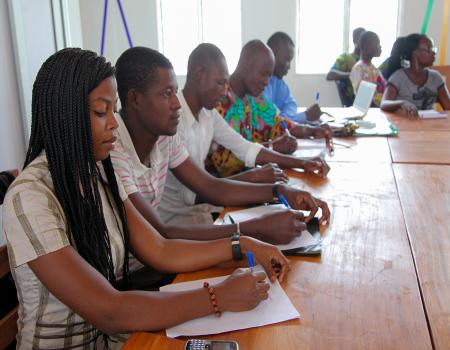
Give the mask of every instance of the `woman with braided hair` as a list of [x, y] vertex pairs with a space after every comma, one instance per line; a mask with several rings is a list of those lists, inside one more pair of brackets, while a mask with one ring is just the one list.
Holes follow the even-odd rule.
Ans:
[[[32, 110], [32, 130], [24, 170], [10, 187], [4, 202], [4, 226], [11, 266], [19, 297], [19, 311], [17, 347], [21, 349], [92, 348], [96, 345], [111, 347], [119, 346], [124, 338], [123, 334], [138, 330], [158, 330], [198, 317], [223, 311], [241, 311], [253, 308], [268, 296], [269, 284], [264, 282], [265, 274], [239, 269], [223, 282], [211, 287], [217, 301], [212, 304], [211, 291], [204, 288], [187, 292], [172, 293], [125, 290], [129, 281], [128, 254], [132, 253], [144, 264], [161, 271], [174, 273], [198, 270], [231, 260], [239, 255], [235, 247], [232, 253], [230, 239], [225, 239], [203, 242], [163, 238], [137, 211], [127, 197], [122, 184], [115, 176], [109, 154], [114, 146], [117, 123], [114, 113], [117, 93], [114, 69], [104, 58], [85, 50], [69, 48], [55, 53], [42, 65], [33, 87]], [[278, 276], [281, 280], [289, 268], [287, 260], [277, 248], [250, 238], [244, 237], [232, 242], [244, 252], [252, 251], [273, 282]]]

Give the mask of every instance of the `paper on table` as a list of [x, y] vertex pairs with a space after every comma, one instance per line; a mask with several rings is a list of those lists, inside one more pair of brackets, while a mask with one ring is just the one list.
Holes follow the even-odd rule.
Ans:
[[[261, 303], [253, 310], [241, 312], [223, 312], [221, 318], [211, 315], [192, 320], [173, 327], [166, 330], [167, 336], [173, 338], [180, 336], [191, 336], [213, 334], [227, 332], [235, 330], [251, 328], [285, 321], [298, 318], [301, 316], [277, 281], [271, 285], [269, 292], [269, 298]], [[185, 291], [198, 288], [202, 288], [204, 280], [197, 280], [188, 282], [172, 284], [161, 287], [160, 290], [173, 292], [178, 291]], [[215, 284], [221, 282], [229, 276], [223, 276], [207, 280], [211, 284]], [[262, 270], [261, 266], [257, 266], [254, 270]]]
[[431, 109], [429, 110], [422, 110], [418, 111], [419, 117], [423, 119], [437, 119], [446, 118], [448, 117], [447, 112], [439, 112], [435, 110]]
[[[279, 204], [275, 205], [268, 205], [255, 207], [242, 210], [234, 211], [230, 214], [235, 222], [240, 222], [260, 217], [266, 214], [275, 212], [278, 210], [285, 209], [284, 205]], [[311, 235], [311, 233], [304, 229], [301, 234], [301, 235], [294, 238], [290, 243], [276, 246], [281, 250], [291, 250], [308, 246], [318, 244], [319, 240]]]
[[398, 131], [397, 131], [387, 119], [385, 115], [381, 113], [375, 114], [367, 115], [363, 120], [371, 126], [365, 128], [362, 124], [357, 130], [356, 128], [355, 134], [361, 136], [383, 136], [396, 135]]
[[326, 144], [325, 139], [297, 139], [297, 150], [292, 155], [299, 158], [301, 158], [324, 157], [326, 152]]

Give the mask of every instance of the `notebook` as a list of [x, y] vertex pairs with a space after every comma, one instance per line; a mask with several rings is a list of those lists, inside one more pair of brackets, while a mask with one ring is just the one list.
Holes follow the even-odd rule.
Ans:
[[367, 113], [371, 105], [372, 101], [376, 88], [376, 84], [371, 83], [363, 80], [360, 84], [357, 94], [354, 101], [353, 106], [346, 108], [341, 109], [338, 111], [331, 113], [331, 116], [338, 120], [347, 119], [347, 120], [363, 118]]
[[431, 109], [429, 110], [422, 110], [418, 111], [419, 117], [423, 119], [436, 119], [447, 118], [448, 116], [447, 112], [441, 112]]

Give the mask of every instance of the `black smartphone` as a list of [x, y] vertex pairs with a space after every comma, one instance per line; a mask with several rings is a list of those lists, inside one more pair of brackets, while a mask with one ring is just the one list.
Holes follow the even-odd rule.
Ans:
[[311, 234], [314, 237], [318, 240], [318, 243], [313, 245], [292, 249], [286, 250], [282, 250], [283, 253], [288, 256], [314, 256], [321, 255], [322, 248], [322, 244], [320, 232], [320, 228], [319, 219], [315, 217], [307, 225], [307, 229]]
[[211, 341], [207, 340], [195, 339], [191, 339], [186, 342], [185, 350], [239, 350], [238, 342], [232, 341], [213, 340]]

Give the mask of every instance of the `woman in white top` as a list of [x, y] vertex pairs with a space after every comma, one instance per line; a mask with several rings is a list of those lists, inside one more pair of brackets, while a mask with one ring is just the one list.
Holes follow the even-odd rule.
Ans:
[[[450, 96], [444, 81], [440, 73], [429, 68], [434, 63], [435, 57], [435, 50], [432, 40], [423, 34], [411, 34], [403, 38], [397, 40], [392, 50], [386, 74], [388, 79], [388, 84], [383, 96], [381, 107], [382, 110], [391, 112], [399, 110], [411, 117], [418, 117], [418, 110], [432, 109], [435, 102], [439, 102], [445, 110], [450, 110]], [[402, 68], [403, 61], [409, 61], [409, 68]]]
[[[138, 212], [127, 198], [120, 181], [116, 180], [109, 154], [114, 145], [117, 122], [114, 115], [117, 95], [113, 66], [91, 51], [70, 48], [62, 50], [51, 56], [41, 67], [33, 87], [32, 114], [32, 130], [24, 170], [10, 187], [4, 203], [4, 225], [11, 267], [19, 295], [18, 349], [92, 348], [98, 343], [110, 346], [119, 345], [124, 338], [117, 334], [141, 330], [160, 330], [191, 319], [218, 312], [211, 300], [210, 291], [204, 288], [188, 292], [172, 293], [135, 291], [124, 291], [129, 280], [128, 257], [130, 251], [143, 263], [165, 272], [186, 272], [205, 268], [227, 261], [239, 255], [236, 249], [232, 252], [230, 239], [202, 242], [182, 240], [168, 240], [159, 235]], [[252, 273], [247, 270], [236, 270], [227, 280], [213, 287], [220, 311], [241, 311], [253, 308], [268, 296], [269, 284], [264, 282], [265, 273]], [[281, 280], [289, 268], [287, 260], [276, 247], [243, 236], [239, 241], [242, 252], [253, 251], [257, 261], [262, 264], [272, 281], [278, 276]]]

